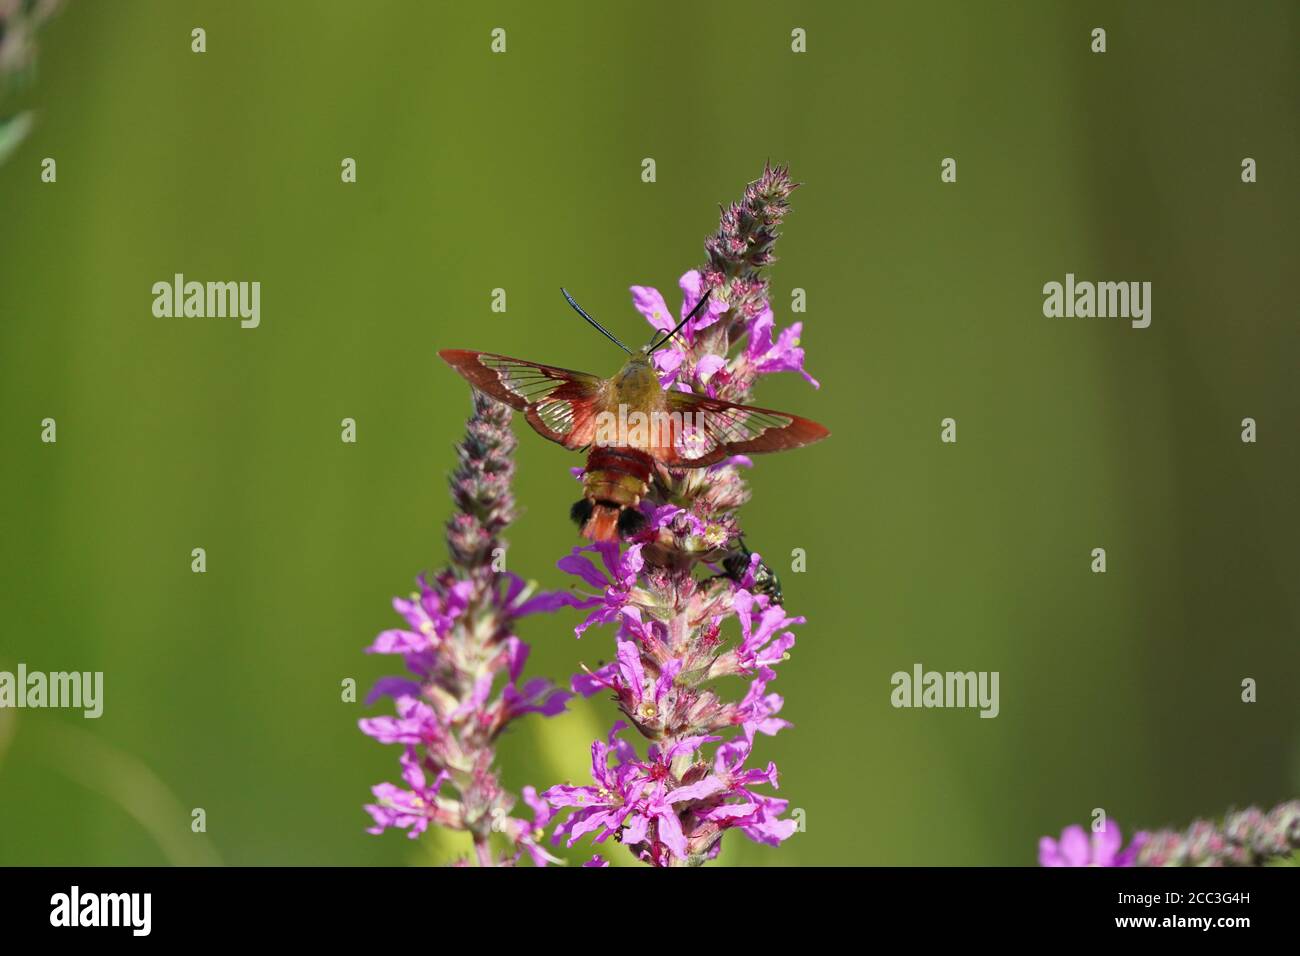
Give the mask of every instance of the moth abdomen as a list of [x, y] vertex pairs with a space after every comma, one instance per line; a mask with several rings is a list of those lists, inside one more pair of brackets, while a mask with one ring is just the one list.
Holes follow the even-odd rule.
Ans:
[[570, 519], [581, 528], [590, 518], [594, 507], [591, 501], [585, 497], [574, 502], [570, 509]]
[[584, 479], [584, 508], [574, 505], [570, 513], [575, 519], [583, 515], [582, 535], [593, 541], [613, 540], [634, 533], [644, 525], [644, 519], [636, 509], [647, 492], [653, 461], [645, 452], [625, 447], [596, 447], [590, 453]]

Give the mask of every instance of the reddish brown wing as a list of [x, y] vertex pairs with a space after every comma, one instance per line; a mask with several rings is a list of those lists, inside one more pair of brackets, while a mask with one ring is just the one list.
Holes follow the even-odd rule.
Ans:
[[666, 395], [669, 412], [680, 413], [680, 425], [674, 415], [674, 438], [671, 449], [656, 450], [653, 454], [666, 465], [695, 468], [713, 464], [730, 455], [773, 452], [796, 448], [816, 442], [828, 436], [829, 432], [824, 426], [798, 416], [774, 410], [736, 404], [685, 392], [671, 391]]
[[477, 389], [523, 412], [530, 425], [545, 438], [575, 450], [591, 444], [594, 437], [594, 403], [604, 383], [600, 377], [581, 372], [553, 367], [490, 353], [470, 350], [443, 350], [438, 354]]

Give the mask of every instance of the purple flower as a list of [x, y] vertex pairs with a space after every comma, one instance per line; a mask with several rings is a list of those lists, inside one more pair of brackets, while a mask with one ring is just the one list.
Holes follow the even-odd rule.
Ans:
[[617, 661], [595, 672], [587, 672], [584, 678], [574, 677], [574, 690], [588, 697], [602, 687], [613, 691], [623, 711], [641, 727], [661, 726], [666, 713], [665, 700], [682, 665], [682, 660], [667, 660], [660, 665], [658, 677], [652, 680], [647, 678], [641, 660], [641, 652], [632, 640], [617, 641]]
[[[704, 292], [702, 274], [695, 269], [681, 275], [679, 282], [683, 297], [680, 311], [676, 318], [672, 316], [661, 293], [652, 287], [631, 286], [634, 306], [657, 331], [670, 331], [696, 307]], [[685, 325], [678, 334], [683, 335], [688, 343], [693, 341], [699, 331], [716, 323], [721, 315], [727, 311], [726, 303], [715, 297], [701, 313]]]
[[[653, 356], [663, 387], [674, 386], [680, 390], [689, 391], [691, 381], [706, 385], [711, 378], [726, 365], [726, 356], [709, 354], [695, 358], [677, 340], [656, 350]], [[634, 306], [657, 331], [669, 332], [698, 305], [705, 288], [701, 272], [690, 270], [678, 280], [684, 297], [678, 318], [673, 318], [660, 292], [652, 287], [631, 286]], [[685, 324], [677, 334], [690, 346], [694, 343], [700, 332], [714, 325], [729, 308], [721, 296], [715, 295], [701, 313]], [[692, 375], [686, 377], [684, 363], [690, 364]]]
[[[615, 620], [624, 615], [630, 593], [637, 583], [637, 575], [644, 563], [641, 554], [641, 546], [635, 544], [620, 555], [618, 541], [607, 541], [574, 548], [572, 553], [558, 562], [559, 568], [580, 578], [604, 593], [592, 597], [585, 606], [598, 605], [574, 631], [579, 639], [590, 626]], [[605, 569], [598, 568], [583, 552], [597, 552], [601, 557]]]
[[1119, 827], [1108, 819], [1102, 829], [1093, 832], [1090, 838], [1081, 826], [1071, 825], [1063, 830], [1059, 842], [1047, 836], [1042, 837], [1039, 844], [1039, 864], [1046, 867], [1131, 867], [1147, 838], [1145, 833], [1137, 834], [1127, 849], [1122, 849], [1122, 835]]
[[772, 335], [775, 320], [771, 308], [766, 307], [749, 325], [749, 342], [745, 354], [748, 362], [756, 374], [765, 374], [786, 371], [797, 371], [816, 388], [820, 388], [820, 383], [803, 369], [804, 350], [798, 346], [803, 323], [797, 322], [782, 331], [774, 343]]
[[398, 717], [384, 716], [360, 719], [359, 726], [364, 733], [385, 744], [399, 743], [408, 745], [434, 743], [443, 736], [443, 730], [430, 706], [411, 696], [401, 696], [395, 700]]
[[500, 830], [508, 835], [518, 848], [513, 861], [517, 863], [524, 853], [528, 854], [534, 865], [541, 866], [562, 862], [543, 848], [540, 841], [545, 837], [545, 830], [553, 816], [553, 811], [549, 804], [539, 796], [533, 786], [525, 786], [521, 792], [522, 800], [533, 810], [533, 821], [529, 823], [516, 817], [508, 817], [501, 823]]
[[501, 702], [501, 713], [497, 720], [502, 725], [526, 713], [538, 713], [544, 716], [554, 716], [564, 711], [568, 700], [573, 696], [570, 692], [557, 689], [548, 678], [534, 678], [520, 686], [519, 682], [523, 668], [530, 652], [529, 646], [516, 637], [512, 636], [506, 639], [504, 652], [507, 656], [509, 682], [503, 687]]
[[[584, 835], [595, 832], [598, 844], [615, 834], [641, 858], [659, 865], [688, 861], [694, 854], [707, 859], [716, 854], [719, 839], [726, 829], [737, 828], [754, 841], [776, 845], [796, 831], [796, 821], [780, 818], [787, 805], [786, 801], [752, 791], [753, 785], [777, 785], [777, 773], [774, 763], [761, 770], [743, 768], [752, 746], [752, 736], [742, 736], [718, 749], [711, 772], [706, 765], [696, 764], [690, 782], [675, 782], [673, 768], [690, 759], [703, 745], [720, 740], [717, 736], [699, 735], [679, 739], [666, 748], [651, 746], [646, 762], [638, 762], [628, 746], [615, 736], [626, 725], [619, 721], [605, 742], [597, 741], [592, 747], [592, 787], [556, 786], [543, 795], [556, 809], [571, 809], [571, 815], [554, 830], [556, 840], [567, 837], [568, 846]], [[618, 762], [609, 766], [611, 756]]]
[[450, 632], [456, 621], [464, 611], [473, 592], [472, 581], [462, 581], [439, 587], [431, 586], [424, 574], [417, 579], [419, 590], [408, 599], [393, 598], [393, 607], [408, 623], [410, 630], [392, 629], [381, 632], [368, 649], [368, 653], [419, 655], [432, 650]]
[[575, 693], [587, 698], [604, 689], [611, 689], [617, 679], [616, 674], [618, 666], [617, 662], [610, 662], [593, 671], [584, 667], [582, 672], [574, 675], [571, 679], [571, 688]]
[[[789, 617], [782, 606], [769, 604], [765, 595], [757, 600], [748, 590], [738, 589], [733, 599], [733, 604], [742, 632], [742, 641], [733, 653], [738, 671], [749, 672], [778, 663], [783, 660], [795, 643], [795, 635], [788, 630], [775, 638], [777, 630], [806, 622], [804, 616]], [[754, 562], [759, 556], [755, 553], [751, 560], [751, 576]], [[758, 620], [754, 621], [754, 610], [760, 610]]]
[[[616, 736], [627, 725], [617, 721], [606, 740], [592, 744], [592, 766], [593, 786], [556, 786], [543, 795], [553, 807], [573, 810], [567, 820], [555, 829], [555, 839], [566, 837], [570, 846], [583, 835], [594, 832], [598, 843], [617, 833], [621, 843], [635, 848], [647, 858], [658, 860], [667, 855], [683, 861], [689, 852], [678, 809], [680, 805], [716, 795], [725, 785], [712, 776], [686, 786], [671, 786], [670, 764], [676, 759], [689, 756], [703, 743], [718, 738], [701, 736], [680, 741], [661, 755], [654, 749], [647, 763], [636, 762], [632, 748]], [[611, 757], [617, 761], [613, 767], [608, 763]]]
[[741, 797], [740, 802], [721, 803], [704, 814], [705, 819], [738, 827], [750, 840], [775, 846], [795, 833], [798, 825], [792, 818], [780, 819], [788, 805], [787, 801], [755, 792], [750, 788], [761, 783], [778, 787], [778, 775], [776, 765], [770, 761], [764, 770], [743, 768], [750, 755], [753, 742], [753, 730], [747, 727], [744, 733], [716, 751], [714, 771], [716, 776], [728, 782], [728, 795]]
[[[627, 817], [631, 814], [643, 788], [643, 782], [637, 774], [632, 752], [627, 744], [617, 739], [618, 732], [626, 726], [620, 721], [613, 726], [606, 741], [596, 740], [591, 747], [591, 773], [595, 784], [591, 786], [556, 785], [542, 795], [552, 808], [572, 808], [573, 812], [564, 823], [554, 828], [553, 839], [557, 841], [566, 835], [570, 846], [583, 834], [597, 832], [596, 842], [602, 842], [621, 828]], [[612, 768], [608, 762], [612, 756], [618, 761]]]
[[681, 525], [683, 534], [702, 536], [707, 532], [707, 525], [702, 519], [683, 508], [674, 504], [655, 506], [645, 503], [649, 513], [647, 527], [652, 530], [661, 530], [675, 525]]
[[[720, 294], [714, 297], [701, 315], [686, 324], [678, 334], [685, 338], [685, 346], [676, 341], [655, 351], [654, 358], [663, 386], [719, 397], [721, 388], [729, 386], [749, 387], [757, 376], [787, 371], [796, 371], [817, 389], [821, 384], [804, 370], [804, 351], [799, 344], [803, 322], [796, 322], [773, 337], [775, 321], [773, 310], [767, 303], [753, 318], [745, 320], [739, 331], [749, 337], [746, 347], [733, 362], [725, 355], [709, 351], [697, 352], [694, 347], [698, 333], [716, 324], [729, 307]], [[669, 315], [662, 296], [654, 288], [632, 286], [634, 305], [656, 329], [672, 329], [675, 322]], [[685, 316], [699, 302], [700, 273], [691, 271], [681, 278], [684, 295], [681, 316]]]
[[781, 709], [784, 702], [780, 695], [766, 692], [767, 684], [777, 675], [769, 668], [760, 666], [758, 675], [751, 683], [748, 693], [738, 708], [738, 720], [748, 733], [758, 732], [770, 736], [792, 725], [787, 721], [775, 716]]
[[439, 790], [450, 775], [446, 769], [437, 773], [432, 781], [428, 780], [414, 746], [407, 746], [401, 757], [402, 776], [409, 790], [384, 782], [371, 789], [378, 803], [365, 805], [364, 809], [371, 815], [375, 825], [366, 831], [377, 835], [389, 828], [408, 829], [407, 836], [412, 839], [417, 838], [440, 813], [437, 798]]
[[587, 602], [573, 594], [563, 591], [533, 593], [535, 589], [534, 584], [527, 584], [520, 578], [512, 573], [506, 572], [501, 576], [509, 583], [494, 606], [514, 620], [538, 613], [550, 613], [565, 607], [581, 608], [587, 606]]

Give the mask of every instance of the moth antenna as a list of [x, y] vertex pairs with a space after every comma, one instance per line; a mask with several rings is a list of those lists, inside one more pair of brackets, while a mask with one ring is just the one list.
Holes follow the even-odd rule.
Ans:
[[586, 312], [582, 308], [562, 286], [561, 288], [562, 293], [572, 308], [576, 311], [589, 323], [628, 354], [632, 354], [632, 350], [630, 349], [608, 330], [599, 323]]
[[664, 338], [650, 348], [647, 354], [652, 353], [665, 344], [672, 338], [689, 322], [696, 317], [708, 301], [712, 291], [708, 289], [694, 308], [681, 321], [674, 329], [666, 334]]

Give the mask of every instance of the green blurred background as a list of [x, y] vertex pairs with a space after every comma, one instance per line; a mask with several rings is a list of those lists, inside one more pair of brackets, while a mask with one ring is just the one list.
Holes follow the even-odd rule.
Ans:
[[[702, 261], [702, 240], [769, 157], [801, 181], [771, 275], [779, 324], [788, 323], [791, 288], [807, 289], [804, 342], [820, 392], [790, 374], [763, 381], [758, 400], [827, 422], [835, 436], [814, 449], [759, 460], [744, 521], [751, 544], [774, 558], [806, 548], [808, 572], [783, 575], [788, 610], [810, 618], [776, 683], [795, 728], [759, 744], [808, 826], [777, 851], [728, 836], [723, 861], [735, 864], [1033, 864], [1039, 838], [1104, 807], [1128, 832], [1294, 797], [1300, 789], [1297, 382], [1297, 6], [1293, 3], [576, 3], [136, 2], [73, 2], [43, 30], [37, 81], [0, 105], [38, 111], [34, 131], [0, 169], [0, 561], [4, 598], [0, 669], [105, 671], [105, 716], [94, 722], [58, 710], [0, 712], [0, 864], [390, 864], [446, 861], [465, 847], [455, 839], [365, 835], [368, 786], [395, 777], [397, 752], [359, 734], [356, 719], [385, 709], [340, 702], [342, 678], [367, 686], [395, 662], [362, 653], [416, 573], [442, 564], [446, 473], [469, 406], [466, 386], [434, 357], [436, 348], [475, 347], [610, 374], [620, 356], [566, 309], [560, 283], [625, 339], [646, 335], [626, 287], [656, 284], [675, 307], [677, 275]], [[553, 564], [576, 541], [567, 517], [575, 458], [528, 433], [521, 436], [511, 569], [554, 588], [570, 583]], [[508, 785], [585, 781], [589, 741], [608, 727], [613, 706], [599, 697], [552, 721], [525, 720], [501, 744]], [[261, 328], [241, 331], [231, 319], [154, 319], [150, 286], [174, 275], [262, 282]], [[932, 670], [999, 670], [1002, 714], [890, 708], [890, 675], [919, 661]], [[1153, 282], [1153, 324], [1043, 318], [1041, 286], [1065, 276]], [[533, 671], [562, 678], [613, 649], [608, 628], [575, 642], [569, 613], [524, 622]], [[1107, 548], [1109, 573], [1089, 573], [1091, 548]], [[940, 444], [939, 421], [957, 418], [959, 443]], [[940, 159], [958, 159], [958, 183], [940, 184]], [[508, 53], [489, 53], [490, 29], [507, 29]], [[1108, 29], [1108, 53], [1089, 52], [1092, 27]], [[340, 443], [341, 418], [358, 420], [358, 444]], [[58, 444], [39, 442], [42, 418], [58, 420]], [[191, 807], [207, 810], [207, 835], [190, 833]], [[1244, 416], [1259, 421], [1258, 444], [1239, 441]], [[1239, 701], [1244, 676], [1260, 682], [1257, 704]], [[357, 159], [358, 183], [340, 183], [341, 158]], [[57, 184], [39, 182], [43, 157], [57, 158]], [[208, 573], [190, 573], [193, 547], [207, 549]], [[1245, 156], [1258, 160], [1259, 183], [1240, 182]], [[507, 289], [508, 313], [489, 311], [494, 287]], [[790, 52], [792, 28], [807, 30], [807, 54]], [[194, 26], [207, 29], [207, 53], [190, 52]], [[640, 181], [642, 158], [657, 160], [657, 183]]]

